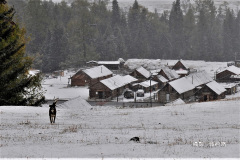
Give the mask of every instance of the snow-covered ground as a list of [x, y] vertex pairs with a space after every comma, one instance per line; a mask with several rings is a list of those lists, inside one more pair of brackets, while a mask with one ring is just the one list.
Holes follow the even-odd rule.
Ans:
[[[48, 106], [38, 107], [6, 106], [0, 106], [1, 124], [0, 131], [1, 135], [0, 154], [1, 158], [103, 158], [170, 158], [235, 158], [240, 158], [240, 140], [239, 135], [240, 125], [239, 123], [240, 105], [240, 100], [197, 103], [172, 106], [165, 106], [150, 108], [125, 108], [89, 106], [83, 99], [79, 97], [58, 106], [56, 123], [52, 125], [49, 123], [48, 110]], [[129, 139], [136, 136], [140, 138], [140, 143], [129, 141]]]
[[66, 70], [65, 72], [64, 70], [64, 75], [63, 77], [51, 78], [45, 78], [42, 84], [46, 99], [54, 99], [55, 96], [55, 98], [64, 99], [71, 99], [80, 96], [85, 99], [88, 99], [89, 93], [89, 91], [88, 86], [80, 87], [68, 87], [69, 81], [68, 79], [76, 73], [76, 72]]
[[[148, 108], [129, 108], [118, 106], [91, 106], [84, 100], [88, 99], [88, 87], [67, 87], [68, 83], [68, 78], [75, 72], [65, 71], [63, 77], [44, 79], [43, 86], [46, 91], [45, 95], [47, 99], [58, 98], [70, 100], [57, 106], [57, 114], [56, 123], [51, 125], [49, 121], [48, 112], [49, 108], [47, 104], [40, 107], [12, 106], [0, 106], [0, 158], [102, 158], [191, 158], [240, 158], [240, 92], [227, 96], [225, 100], [211, 102], [184, 104], [178, 102], [163, 106]], [[216, 69], [226, 67], [226, 63], [216, 62], [192, 61], [186, 61], [188, 65], [192, 65], [198, 69], [205, 70], [213, 76]], [[156, 69], [152, 66], [158, 66], [158, 60], [154, 61], [146, 61], [146, 68]], [[140, 143], [129, 141], [131, 137], [140, 137]], [[162, 64], [175, 63], [176, 61], [161, 60]], [[135, 64], [127, 62], [134, 67], [137, 67], [141, 62], [135, 60]], [[144, 98], [150, 96], [148, 92]], [[129, 100], [122, 98], [124, 102]], [[137, 100], [141, 99], [139, 96]]]

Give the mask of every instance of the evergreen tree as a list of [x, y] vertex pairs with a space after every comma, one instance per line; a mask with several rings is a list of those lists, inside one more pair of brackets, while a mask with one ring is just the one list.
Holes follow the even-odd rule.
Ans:
[[112, 16], [111, 17], [112, 27], [116, 26], [114, 25], [120, 26], [121, 20], [120, 10], [118, 5], [118, 1], [117, 0], [113, 0], [112, 3]]
[[170, 13], [169, 22], [169, 29], [171, 40], [172, 46], [173, 46], [172, 50], [172, 54], [176, 55], [175, 56], [170, 58], [180, 58], [183, 56], [184, 52], [184, 47], [183, 32], [183, 15], [180, 4], [180, 0], [176, 0], [176, 2], [174, 2]]
[[186, 59], [192, 59], [194, 58], [193, 45], [194, 47], [193, 41], [193, 37], [195, 29], [195, 19], [194, 12], [193, 8], [189, 8], [185, 16], [184, 17], [184, 36], [185, 42], [186, 46], [185, 44], [185, 49], [184, 49], [186, 53]]
[[235, 34], [237, 33], [234, 33], [234, 27], [235, 21], [233, 13], [229, 8], [226, 13], [226, 18], [224, 19], [223, 28], [223, 52], [225, 56], [224, 58], [227, 60], [230, 60], [234, 58], [234, 48]]
[[40, 84], [41, 79], [40, 75], [32, 76], [28, 75], [28, 72], [31, 67], [32, 61], [30, 57], [25, 56], [25, 30], [20, 28], [18, 24], [13, 21], [14, 12], [14, 8], [9, 8], [5, 0], [1, 0], [0, 3], [0, 80], [1, 78], [0, 87], [0, 105], [39, 105], [44, 99], [43, 94], [39, 91], [41, 88], [41, 82]]

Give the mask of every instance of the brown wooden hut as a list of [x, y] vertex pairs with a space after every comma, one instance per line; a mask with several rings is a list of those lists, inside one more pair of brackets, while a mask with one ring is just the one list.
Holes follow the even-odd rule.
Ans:
[[158, 101], [162, 103], [167, 103], [175, 100], [179, 98], [186, 100], [190, 98], [190, 97], [194, 97], [194, 85], [189, 82], [185, 77], [178, 79], [167, 83], [162, 89], [158, 91]]
[[215, 81], [211, 81], [213, 82], [210, 82], [205, 85], [196, 93], [196, 95], [198, 98], [200, 102], [205, 101], [210, 101], [217, 100], [225, 98], [225, 94], [226, 92], [225, 88], [220, 85], [220, 84]]
[[81, 86], [90, 85], [95, 83], [99, 81], [107, 78], [112, 77], [113, 73], [107, 68], [104, 66], [98, 66], [88, 69], [78, 71], [76, 74], [71, 77], [71, 86]]
[[151, 74], [151, 72], [142, 67], [140, 67], [134, 70], [134, 71], [130, 73], [130, 75], [136, 78], [137, 80], [138, 78], [138, 82], [142, 82], [145, 81], [150, 78]]
[[137, 81], [138, 80], [129, 75], [124, 76], [116, 75], [116, 76], [106, 79], [100, 81], [94, 84], [89, 87], [89, 95], [90, 99], [106, 99], [110, 98], [111, 99], [120, 95], [123, 93], [124, 89], [129, 88], [132, 83]]
[[224, 70], [217, 73], [216, 76], [216, 81], [219, 82], [231, 82], [240, 81], [240, 76], [239, 78], [240, 72], [240, 68], [239, 68], [235, 66], [230, 66]]

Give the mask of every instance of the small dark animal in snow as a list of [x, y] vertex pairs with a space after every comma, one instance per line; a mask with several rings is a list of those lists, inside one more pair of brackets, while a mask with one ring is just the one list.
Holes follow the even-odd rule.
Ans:
[[140, 141], [139, 137], [134, 137], [130, 139], [130, 141], [139, 142], [140, 142]]
[[56, 113], [57, 113], [56, 108], [56, 104], [58, 100], [57, 98], [53, 103], [52, 105], [49, 105], [50, 109], [49, 108], [49, 113], [50, 123], [55, 123]]

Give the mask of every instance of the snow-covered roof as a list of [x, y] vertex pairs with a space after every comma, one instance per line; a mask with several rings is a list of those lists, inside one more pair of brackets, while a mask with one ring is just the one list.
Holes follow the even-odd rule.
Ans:
[[97, 66], [92, 68], [83, 70], [83, 72], [87, 74], [89, 76], [94, 79], [95, 78], [97, 78], [113, 74], [109, 69], [102, 65], [101, 66]]
[[160, 69], [154, 69], [156, 70], [152, 70], [150, 71], [152, 75], [158, 75], [158, 73], [162, 70]]
[[[150, 80], [146, 80], [148, 81], [145, 81], [138, 84], [140, 85], [147, 88], [148, 87], [150, 87]], [[151, 80], [151, 86], [152, 86], [158, 83], [158, 82]]]
[[201, 72], [196, 72], [189, 75], [185, 77], [186, 79], [196, 87], [207, 83], [213, 81], [213, 80], [206, 71], [199, 71]]
[[116, 76], [106, 79], [99, 81], [107, 87], [112, 90], [119, 88], [128, 84], [132, 82], [137, 81], [137, 79], [129, 75], [124, 76], [116, 75]]
[[187, 70], [188, 69], [190, 68], [188, 64], [187, 66], [187, 64], [184, 60], [180, 59], [182, 60], [179, 60]]
[[159, 75], [157, 76], [158, 80], [159, 80], [164, 83], [169, 81], [164, 77], [161, 75]]
[[136, 71], [137, 71], [145, 77], [148, 78], [151, 76], [151, 72], [147, 70], [141, 66], [142, 67], [137, 68]]
[[237, 85], [239, 84], [237, 83], [219, 83], [222, 87], [227, 88], [231, 88], [236, 86]]
[[215, 81], [213, 81], [206, 84], [212, 91], [213, 91], [217, 94], [219, 95], [226, 91], [226, 89], [218, 83]]
[[239, 68], [235, 66], [230, 66], [228, 67], [224, 70], [220, 72], [218, 73], [220, 73], [227, 70], [228, 71], [229, 71], [237, 75], [240, 75], [240, 68]]
[[185, 77], [178, 79], [168, 83], [179, 93], [180, 94], [181, 94], [194, 89], [196, 87], [188, 81]]
[[172, 70], [168, 68], [164, 68], [161, 70], [165, 73], [169, 80], [175, 79], [179, 78], [179, 76], [176, 72], [175, 70]]
[[97, 62], [99, 65], [110, 64], [115, 64], [116, 65], [120, 64], [120, 61], [99, 61]]
[[175, 73], [180, 74], [188, 74], [188, 71], [183, 69], [180, 69], [175, 71], [177, 72]]

